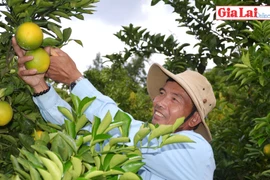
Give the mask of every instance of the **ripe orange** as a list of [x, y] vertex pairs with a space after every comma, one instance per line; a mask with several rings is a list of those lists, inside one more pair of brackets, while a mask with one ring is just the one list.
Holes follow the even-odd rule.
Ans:
[[36, 69], [38, 73], [43, 73], [47, 71], [50, 64], [50, 58], [48, 54], [44, 49], [40, 48], [37, 49], [29, 51], [27, 51], [25, 55], [28, 56], [33, 56], [33, 58], [32, 60], [25, 63], [26, 70], [27, 69]]
[[0, 101], [0, 126], [4, 126], [10, 122], [13, 116], [13, 110], [9, 103], [5, 101]]
[[43, 33], [40, 27], [36, 24], [32, 22], [25, 22], [19, 26], [15, 34], [15, 37], [17, 42], [20, 47], [26, 50], [33, 50], [38, 48], [42, 44], [43, 38]]
[[263, 153], [268, 157], [270, 158], [270, 144], [266, 144], [263, 149]]
[[32, 135], [34, 138], [34, 140], [39, 140], [41, 138], [43, 131], [39, 130], [34, 130], [33, 134]]

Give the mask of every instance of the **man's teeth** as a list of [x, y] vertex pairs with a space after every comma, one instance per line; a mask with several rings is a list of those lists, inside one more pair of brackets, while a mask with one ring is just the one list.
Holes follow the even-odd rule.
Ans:
[[156, 111], [155, 114], [158, 116], [163, 117], [163, 114], [160, 113]]

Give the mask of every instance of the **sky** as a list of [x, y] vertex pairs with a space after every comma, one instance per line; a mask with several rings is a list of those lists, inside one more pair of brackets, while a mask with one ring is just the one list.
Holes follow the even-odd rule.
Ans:
[[[114, 34], [115, 33], [122, 29], [122, 26], [127, 26], [131, 23], [135, 26], [140, 26], [147, 29], [151, 34], [158, 33], [169, 35], [173, 34], [179, 43], [185, 43], [187, 42], [193, 45], [197, 43], [195, 38], [185, 33], [187, 29], [178, 27], [178, 24], [175, 20], [178, 16], [172, 13], [174, 9], [160, 1], [156, 6], [151, 6], [151, 0], [102, 0], [94, 5], [96, 6], [94, 14], [85, 16], [85, 20], [71, 19], [73, 20], [63, 20], [61, 24], [63, 28], [72, 27], [72, 32], [71, 39], [80, 39], [84, 45], [82, 47], [74, 42], [71, 42], [66, 46], [62, 48], [76, 63], [79, 70], [83, 72], [91, 65], [96, 56], [97, 52], [104, 56], [107, 54], [116, 53], [124, 50], [124, 43], [119, 40]], [[153, 62], [164, 63], [164, 55], [154, 55], [149, 60], [149, 64], [145, 65], [147, 70]], [[186, 51], [193, 51], [192, 46]]]

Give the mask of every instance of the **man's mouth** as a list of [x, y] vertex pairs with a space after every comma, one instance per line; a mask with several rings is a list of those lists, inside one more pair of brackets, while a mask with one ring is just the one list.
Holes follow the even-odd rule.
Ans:
[[159, 117], [163, 117], [165, 116], [161, 113], [157, 111], [155, 111], [154, 115]]

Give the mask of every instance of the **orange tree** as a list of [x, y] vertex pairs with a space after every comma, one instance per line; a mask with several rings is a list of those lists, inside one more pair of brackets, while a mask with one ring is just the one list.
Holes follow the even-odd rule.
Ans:
[[[43, 40], [42, 47], [50, 45], [60, 47], [65, 45], [72, 40], [82, 45], [81, 40], [69, 39], [73, 29], [69, 28], [62, 29], [61, 20], [63, 18], [71, 20], [73, 18], [84, 19], [84, 15], [93, 13], [94, 3], [98, 2], [98, 0], [85, 0], [81, 1], [73, 0], [29, 0], [4, 0], [0, 2], [1, 9], [0, 12], [0, 33], [0, 100], [6, 101], [10, 103], [14, 112], [13, 118], [9, 124], [0, 127], [0, 173], [9, 173], [13, 171], [10, 161], [10, 155], [16, 155], [19, 153], [18, 148], [25, 144], [29, 143], [27, 138], [23, 138], [23, 135], [28, 135], [32, 134], [34, 129], [50, 129], [50, 126], [44, 123], [44, 121], [32, 100], [31, 89], [21, 81], [16, 72], [17, 68], [16, 58], [11, 45], [11, 39], [19, 25], [25, 22], [33, 22], [39, 25], [47, 36], [48, 37]], [[67, 93], [60, 89], [58, 90], [63, 96]]]

